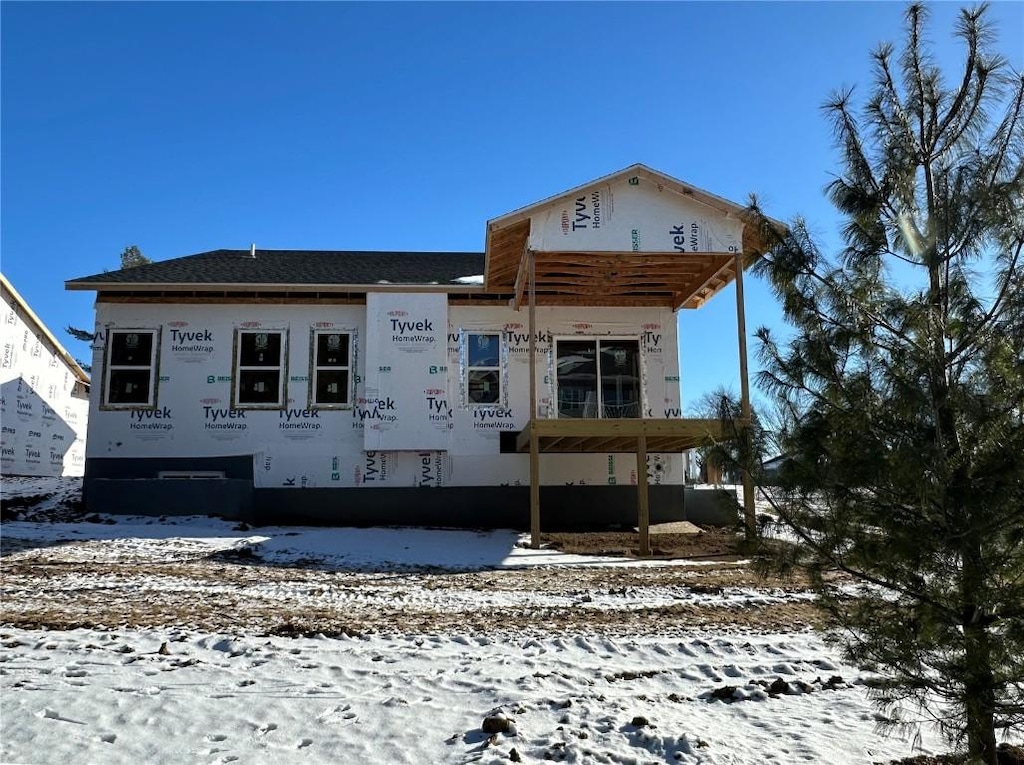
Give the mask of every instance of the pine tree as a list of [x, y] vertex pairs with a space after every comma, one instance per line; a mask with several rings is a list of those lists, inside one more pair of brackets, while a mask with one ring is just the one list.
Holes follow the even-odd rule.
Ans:
[[120, 257], [121, 269], [131, 268], [151, 263], [152, 261], [144, 255], [137, 245], [130, 245], [123, 250]]
[[776, 245], [754, 268], [769, 280], [795, 333], [783, 343], [764, 327], [758, 333], [764, 370], [758, 382], [785, 410], [796, 414], [782, 440], [788, 459], [768, 496], [778, 519], [800, 542], [772, 550], [775, 563], [808, 571], [848, 658], [881, 673], [874, 694], [892, 724], [911, 723], [910, 713], [931, 718], [972, 763], [996, 764], [998, 731], [1024, 725], [1024, 257], [1024, 78], [992, 52], [993, 31], [983, 7], [962, 11], [956, 32], [966, 46], [964, 70], [951, 87], [933, 63], [925, 42], [926, 9], [915, 3], [906, 12], [907, 38], [901, 53], [884, 44], [873, 54], [874, 84], [863, 111], [855, 108], [852, 90], [838, 93], [824, 108], [833, 121], [844, 167], [827, 192], [844, 219], [844, 248], [834, 257], [823, 253], [800, 220], [780, 235], [752, 202], [751, 213]]

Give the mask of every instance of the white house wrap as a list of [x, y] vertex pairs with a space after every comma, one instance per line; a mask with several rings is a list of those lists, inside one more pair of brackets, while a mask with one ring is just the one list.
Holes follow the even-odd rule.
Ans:
[[364, 426], [364, 443], [366, 450], [444, 450], [448, 448], [450, 421], [447, 404], [447, 348], [448, 326], [447, 295], [434, 293], [423, 294], [382, 293], [371, 292], [366, 297], [367, 335], [364, 406], [374, 409], [377, 415]]
[[[68, 288], [98, 290], [93, 366], [103, 374], [91, 397], [85, 498], [90, 510], [210, 512], [257, 521], [301, 519], [335, 522], [525, 526], [529, 514], [532, 479], [549, 501], [545, 517], [555, 526], [636, 522], [636, 498], [649, 494], [652, 518], [682, 518], [683, 464], [679, 450], [700, 440], [707, 422], [682, 419], [675, 310], [699, 307], [735, 277], [744, 252], [757, 246], [742, 227], [742, 208], [638, 165], [488, 223], [484, 253], [218, 250], [74, 280]], [[548, 436], [538, 473], [522, 439], [538, 421], [567, 424], [565, 435]], [[643, 451], [628, 449], [614, 422], [637, 422], [651, 437]], [[574, 421], [592, 435], [570, 436]], [[531, 262], [538, 275], [526, 288]]]
[[42, 476], [81, 476], [85, 463], [85, 438], [88, 410], [88, 377], [32, 311], [5, 277], [0, 276], [3, 297], [2, 338], [2, 359], [0, 363], [0, 430], [0, 471], [5, 475]]

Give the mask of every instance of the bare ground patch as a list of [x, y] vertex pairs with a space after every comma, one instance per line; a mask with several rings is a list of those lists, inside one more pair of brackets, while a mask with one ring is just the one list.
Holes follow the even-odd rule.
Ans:
[[633, 635], [658, 634], [704, 626], [730, 626], [760, 630], [795, 629], [816, 624], [819, 618], [808, 598], [806, 582], [799, 580], [763, 580], [743, 565], [722, 561], [700, 566], [541, 568], [448, 573], [424, 572], [350, 572], [298, 566], [265, 565], [256, 558], [242, 562], [202, 559], [190, 560], [59, 563], [16, 554], [6, 557], [0, 572], [3, 623], [26, 628], [121, 627], [189, 627], [211, 631], [248, 630], [270, 634], [356, 634], [393, 631], [486, 633], [516, 631], [561, 632], [593, 631]]
[[[702, 559], [735, 560], [742, 556], [741, 546], [744, 538], [732, 529], [707, 527], [695, 534], [673, 533], [651, 533], [650, 540], [652, 559]], [[639, 558], [639, 533], [626, 531], [603, 531], [576, 533], [553, 533], [541, 534], [542, 545], [570, 554]]]

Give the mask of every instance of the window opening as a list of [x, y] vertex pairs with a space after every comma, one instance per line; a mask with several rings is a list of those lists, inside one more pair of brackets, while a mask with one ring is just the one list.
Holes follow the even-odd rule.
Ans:
[[285, 344], [283, 331], [253, 330], [237, 330], [236, 381], [236, 404], [243, 406], [281, 406], [283, 402], [284, 384], [284, 372], [283, 355]]
[[466, 333], [466, 366], [467, 370], [466, 391], [466, 400], [471, 405], [500, 404], [502, 400], [500, 355], [501, 342], [499, 333]]
[[639, 342], [635, 340], [609, 339], [579, 340], [559, 340], [556, 345], [556, 371], [558, 418], [636, 418], [641, 416], [641, 384], [639, 366]]
[[155, 387], [156, 377], [154, 373], [157, 343], [155, 330], [134, 330], [110, 330], [108, 334], [108, 361], [105, 391], [105, 403], [109, 405], [146, 406], [155, 406]]
[[311, 382], [311, 401], [318, 406], [344, 406], [350, 404], [351, 378], [351, 333], [334, 331], [313, 331], [313, 370]]

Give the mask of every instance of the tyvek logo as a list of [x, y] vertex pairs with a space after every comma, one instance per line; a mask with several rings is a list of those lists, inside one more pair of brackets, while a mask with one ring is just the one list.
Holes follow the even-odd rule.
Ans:
[[397, 418], [397, 406], [395, 400], [388, 396], [372, 401], [365, 399], [359, 399], [352, 410], [353, 416], [353, 429], [363, 428], [366, 421], [377, 422], [395, 422]]
[[426, 399], [428, 407], [428, 417], [431, 422], [446, 422], [452, 417], [452, 411], [445, 398], [429, 395]]
[[383, 483], [387, 481], [389, 470], [389, 457], [386, 452], [368, 451], [365, 454], [365, 467], [362, 477], [363, 483]]
[[279, 411], [279, 429], [286, 430], [320, 430], [322, 426], [319, 421], [319, 411], [314, 409], [296, 409], [288, 408]]
[[173, 328], [170, 330], [171, 336], [171, 351], [177, 353], [212, 353], [214, 349], [212, 331], [208, 329], [186, 330]]
[[515, 430], [515, 424], [513, 420], [514, 415], [511, 409], [502, 407], [486, 407], [484, 408], [478, 408], [473, 410], [473, 428], [479, 429]]
[[396, 343], [422, 343], [429, 344], [436, 343], [437, 339], [433, 334], [426, 334], [434, 332], [433, 322], [427, 318], [415, 321], [396, 318], [391, 318], [392, 341]]
[[[528, 354], [529, 350], [530, 332], [517, 331], [506, 328], [503, 333], [506, 343], [508, 355], [524, 354]], [[540, 353], [547, 353], [547, 347], [545, 344], [550, 341], [545, 332], [537, 331], [534, 336], [535, 344], [535, 352]]]
[[247, 429], [246, 416], [246, 412], [241, 410], [234, 410], [227, 408], [222, 408], [205, 405], [203, 409], [204, 429], [210, 431], [243, 431]]
[[151, 410], [134, 410], [129, 412], [130, 426], [133, 430], [152, 431], [169, 431], [173, 429], [173, 414], [171, 409], [167, 406]]
[[562, 210], [561, 225], [563, 235], [567, 235], [572, 231], [591, 229], [599, 229], [601, 224], [601, 195], [599, 190], [589, 194], [575, 198], [573, 214], [571, 216], [569, 210]]
[[663, 336], [662, 333], [648, 330], [641, 335], [641, 344], [645, 352], [661, 352], [660, 344]]
[[422, 487], [439, 487], [443, 485], [443, 453], [439, 452], [420, 452], [418, 454], [420, 461], [420, 466], [417, 486]]

